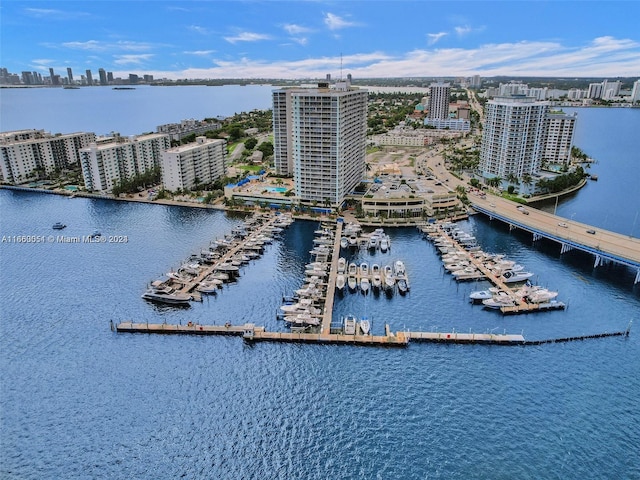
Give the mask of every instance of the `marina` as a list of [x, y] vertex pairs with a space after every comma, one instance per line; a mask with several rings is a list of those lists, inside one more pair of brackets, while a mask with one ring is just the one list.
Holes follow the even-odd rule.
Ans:
[[[440, 251], [445, 270], [449, 271], [457, 281], [474, 280], [487, 280], [494, 286], [486, 290], [471, 293], [470, 298], [475, 301], [481, 301], [485, 307], [498, 310], [505, 315], [512, 315], [566, 309], [566, 303], [554, 300], [558, 294], [530, 284], [529, 279], [534, 275], [530, 272], [524, 272], [522, 266], [505, 259], [503, 255], [491, 255], [480, 250], [475, 241], [467, 236], [467, 242], [459, 242], [459, 237], [465, 234], [452, 223], [423, 225], [418, 228]], [[542, 296], [543, 290], [546, 296]]]

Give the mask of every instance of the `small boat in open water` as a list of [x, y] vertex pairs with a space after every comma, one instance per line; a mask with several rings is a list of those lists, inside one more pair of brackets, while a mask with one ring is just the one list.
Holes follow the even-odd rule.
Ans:
[[58, 222], [54, 224], [52, 228], [58, 230], [60, 230], [66, 228], [66, 225], [61, 223], [62, 222]]

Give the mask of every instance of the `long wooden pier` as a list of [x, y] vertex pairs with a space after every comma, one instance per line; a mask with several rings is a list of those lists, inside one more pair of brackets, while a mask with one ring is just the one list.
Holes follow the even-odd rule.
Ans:
[[337, 222], [334, 237], [334, 244], [331, 259], [331, 264], [327, 284], [321, 328], [321, 333], [329, 333], [333, 312], [337, 273], [338, 260], [340, 255], [340, 241], [342, 232], [343, 224], [342, 222]]
[[247, 341], [263, 341], [293, 343], [332, 344], [359, 346], [394, 347], [407, 347], [410, 342], [425, 343], [464, 344], [513, 346], [528, 346], [621, 336], [628, 337], [630, 333], [631, 322], [626, 330], [587, 335], [538, 340], [526, 340], [523, 335], [510, 334], [440, 332], [424, 332], [400, 331], [392, 334], [385, 325], [385, 335], [355, 335], [312, 333], [274, 332], [267, 331], [265, 327], [250, 323], [242, 325], [203, 325], [191, 322], [186, 325], [122, 322], [115, 325], [111, 323], [111, 328], [119, 333], [165, 334], [174, 335], [204, 335], [237, 336]]

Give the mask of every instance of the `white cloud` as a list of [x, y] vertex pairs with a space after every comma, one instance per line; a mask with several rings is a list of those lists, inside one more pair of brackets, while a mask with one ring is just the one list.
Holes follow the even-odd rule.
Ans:
[[210, 33], [208, 29], [204, 27], [196, 25], [190, 25], [186, 28], [190, 31], [200, 34], [204, 35], [208, 35]]
[[308, 28], [300, 25], [294, 24], [286, 24], [281, 27], [288, 33], [288, 34], [293, 36], [298, 35], [302, 33], [308, 33], [312, 30]]
[[215, 50], [202, 50], [200, 51], [184, 51], [183, 53], [188, 55], [203, 56], [207, 56], [212, 54], [215, 53]]
[[431, 33], [427, 34], [428, 40], [428, 45], [432, 45], [438, 42], [441, 38], [442, 38], [449, 34], [445, 32], [439, 32], [437, 33]]
[[463, 36], [468, 34], [472, 32], [473, 30], [472, 28], [467, 25], [463, 26], [458, 26], [454, 28], [455, 31], [458, 36]]
[[238, 42], [253, 42], [257, 41], [270, 40], [272, 37], [266, 34], [262, 34], [250, 32], [242, 32], [236, 36], [224, 37], [227, 42], [234, 44]]
[[114, 62], [117, 65], [143, 65], [147, 61], [155, 56], [152, 54], [141, 54], [135, 55], [116, 55]]
[[144, 43], [126, 41], [114, 42], [105, 42], [93, 40], [89, 40], [87, 41], [79, 41], [63, 42], [61, 45], [66, 48], [77, 50], [82, 50], [98, 52], [102, 52], [118, 50], [133, 51], [147, 51], [153, 48], [150, 44]]
[[[640, 44], [633, 40], [610, 37], [599, 37], [580, 47], [567, 47], [558, 42], [523, 42], [481, 45], [476, 48], [419, 49], [394, 56], [381, 52], [371, 52], [343, 56], [342, 61], [344, 75], [351, 73], [354, 77], [469, 76], [476, 74], [484, 76], [510, 75], [517, 76], [574, 76], [578, 77], [597, 76], [602, 77], [637, 76], [640, 63]], [[238, 60], [214, 59], [212, 68], [183, 70], [178, 72], [149, 72], [160, 78], [288, 78], [292, 79], [315, 78], [325, 78], [326, 73], [338, 76], [341, 62], [340, 56], [274, 61], [244, 57]]]
[[337, 30], [358, 25], [354, 22], [351, 22], [331, 13], [326, 13], [324, 20], [325, 25], [331, 30]]
[[88, 12], [74, 11], [69, 11], [54, 9], [26, 8], [23, 11], [26, 15], [37, 18], [43, 18], [49, 20], [66, 20], [82, 18], [91, 16]]

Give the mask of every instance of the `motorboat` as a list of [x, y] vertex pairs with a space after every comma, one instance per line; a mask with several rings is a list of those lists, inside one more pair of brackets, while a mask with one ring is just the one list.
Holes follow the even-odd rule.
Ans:
[[449, 271], [452, 272], [463, 269], [469, 266], [469, 262], [465, 261], [460, 261], [462, 262], [452, 263], [448, 263], [444, 265], [444, 268]]
[[367, 317], [363, 317], [359, 322], [360, 330], [363, 335], [369, 335], [370, 333], [371, 326], [370, 322]]
[[474, 291], [470, 293], [469, 298], [473, 301], [480, 301], [484, 300], [491, 299], [496, 292], [493, 292], [489, 290], [480, 290], [478, 291]]
[[379, 240], [377, 236], [371, 235], [373, 236], [370, 236], [368, 244], [368, 248], [371, 250], [373, 250], [377, 249]]
[[181, 293], [173, 288], [167, 286], [163, 287], [158, 286], [148, 289], [142, 296], [143, 299], [155, 302], [176, 305], [188, 305], [192, 298], [191, 295]]
[[508, 270], [502, 273], [501, 278], [504, 283], [514, 283], [526, 281], [535, 274], [531, 272], [519, 271]]
[[367, 277], [369, 274], [369, 268], [368, 263], [364, 262], [363, 261], [360, 265], [360, 275], [364, 277]]
[[294, 312], [301, 309], [307, 309], [315, 304], [315, 300], [307, 298], [301, 298], [297, 300], [297, 301], [285, 304], [280, 307], [281, 310], [286, 313]]
[[349, 275], [347, 281], [347, 283], [349, 290], [354, 291], [356, 290], [357, 286], [357, 280], [355, 276], [353, 275]]
[[398, 291], [402, 294], [405, 294], [409, 289], [409, 287], [408, 282], [406, 278], [403, 277], [397, 280]]
[[342, 237], [340, 240], [340, 244], [341, 248], [346, 249], [349, 245], [349, 241], [347, 237]]
[[501, 292], [498, 294], [491, 297], [493, 298], [483, 300], [482, 303], [485, 307], [492, 309], [499, 309], [503, 307], [509, 306], [513, 306], [517, 303], [505, 292]]
[[346, 260], [344, 257], [340, 257], [338, 260], [337, 268], [337, 272], [340, 273], [344, 273], [346, 269]]
[[360, 285], [361, 289], [364, 294], [367, 294], [371, 286], [371, 282], [368, 277], [362, 277], [360, 280]]
[[353, 263], [349, 263], [347, 274], [355, 276], [357, 274], [358, 268], [357, 264]]
[[452, 272], [452, 275], [457, 277], [460, 276], [477, 274], [480, 271], [473, 266], [467, 266], [463, 268]]
[[288, 324], [297, 325], [318, 326], [320, 323], [320, 319], [316, 316], [314, 316], [309, 313], [299, 313], [292, 315], [288, 315], [284, 317], [284, 321], [288, 323]]
[[378, 290], [381, 288], [382, 284], [382, 279], [380, 274], [373, 274], [372, 277], [371, 281], [371, 285], [373, 289]]
[[101, 232], [97, 230], [95, 230], [91, 233], [90, 238], [95, 239], [101, 237]]
[[558, 296], [558, 292], [549, 290], [540, 286], [526, 285], [516, 292], [516, 294], [521, 296], [524, 301], [530, 303], [545, 303], [556, 298]]
[[384, 268], [384, 283], [385, 289], [390, 290], [394, 288], [396, 280], [392, 270], [391, 266], [387, 265]]
[[52, 228], [57, 230], [61, 230], [67, 227], [65, 226], [67, 225], [60, 223], [62, 222], [56, 222], [52, 227]]
[[395, 275], [402, 275], [406, 273], [406, 269], [403, 261], [399, 260], [396, 260], [394, 264], [393, 270]]
[[341, 291], [344, 289], [346, 283], [346, 279], [344, 274], [338, 274], [336, 278], [336, 288]]
[[356, 317], [353, 315], [349, 314], [344, 318], [343, 323], [343, 333], [346, 335], [355, 335], [356, 331], [357, 321]]
[[386, 252], [389, 248], [389, 241], [388, 236], [383, 236], [379, 241], [379, 247], [381, 251], [382, 252]]
[[211, 294], [215, 294], [220, 287], [223, 281], [217, 280], [212, 280], [210, 281], [204, 281], [200, 282], [196, 288], [197, 291], [201, 293]]

